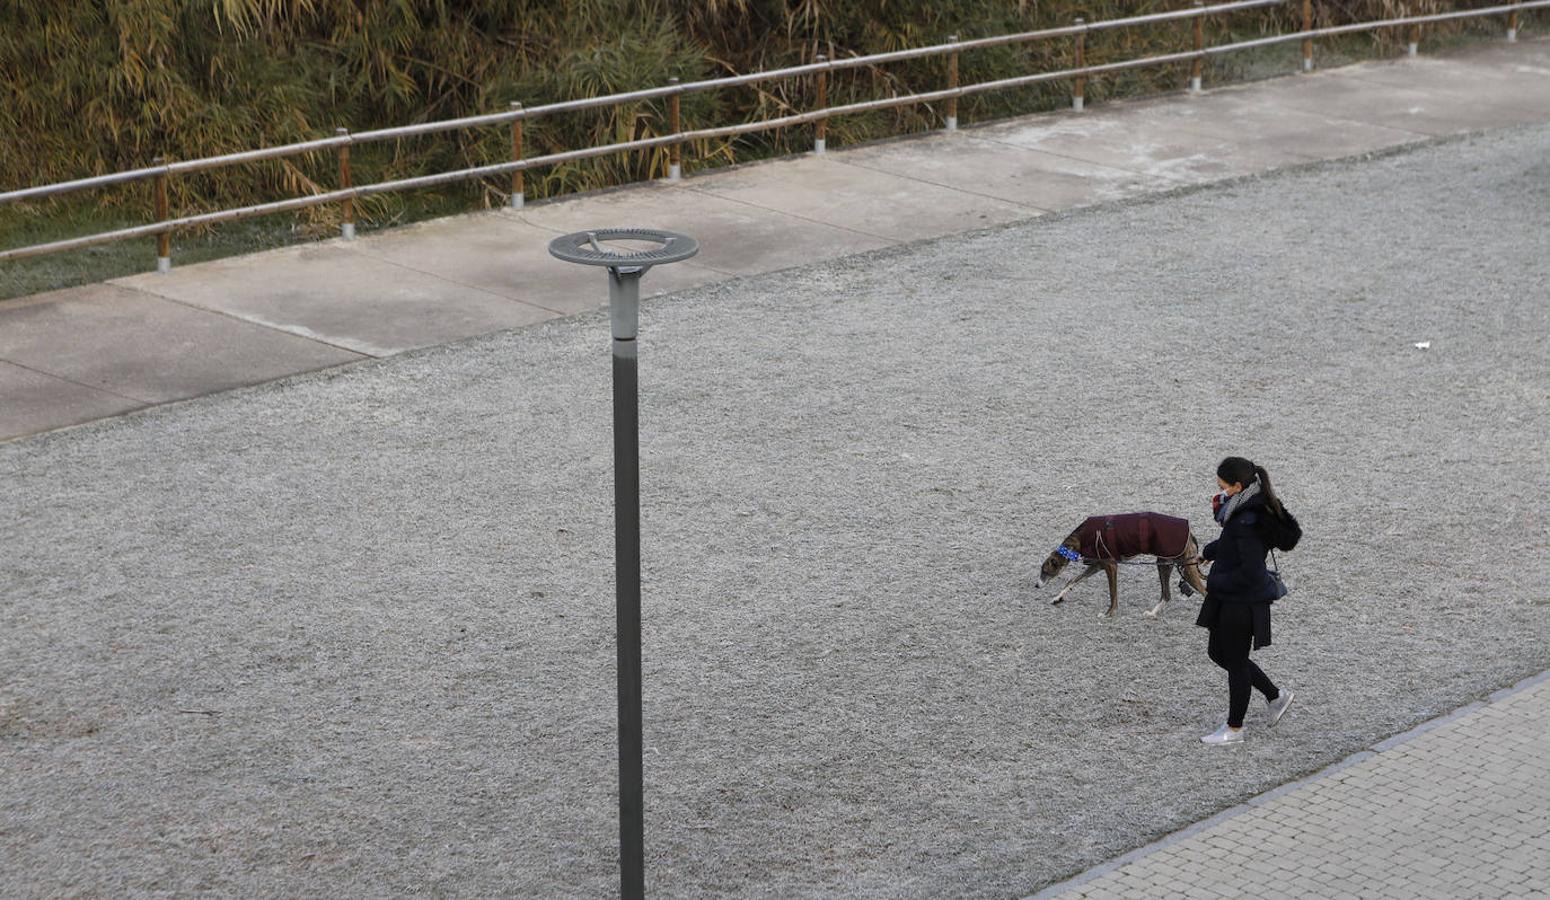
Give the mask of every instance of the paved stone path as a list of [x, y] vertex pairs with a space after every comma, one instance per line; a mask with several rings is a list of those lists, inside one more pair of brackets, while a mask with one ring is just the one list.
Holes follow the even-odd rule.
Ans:
[[1277, 790], [1083, 876], [1040, 893], [1037, 897], [1085, 898], [1240, 897], [1402, 898], [1523, 897], [1550, 894], [1550, 672], [1406, 734], [1392, 738], [1328, 771]]
[[233, 258], [0, 303], [0, 440], [368, 358], [394, 354], [589, 310], [605, 301], [596, 273], [550, 260], [545, 245], [556, 234], [602, 223], [679, 229], [701, 237], [701, 256], [654, 273], [647, 290], [660, 293], [1003, 223], [1129, 196], [1400, 146], [1445, 135], [1550, 119], [1550, 40], [1524, 40], [1445, 57], [1366, 64], [1258, 83], [995, 123], [983, 127], [714, 172], [672, 185], [656, 184], [507, 211], [460, 216], [365, 236]]

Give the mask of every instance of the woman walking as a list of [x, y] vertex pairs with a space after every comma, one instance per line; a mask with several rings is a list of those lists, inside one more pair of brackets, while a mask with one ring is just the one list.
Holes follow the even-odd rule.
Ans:
[[1279, 582], [1270, 575], [1264, 562], [1269, 548], [1278, 544], [1278, 531], [1296, 526], [1275, 495], [1266, 470], [1241, 457], [1228, 457], [1216, 468], [1220, 492], [1215, 499], [1215, 516], [1222, 529], [1219, 538], [1203, 547], [1202, 557], [1213, 562], [1207, 580], [1207, 594], [1196, 624], [1209, 629], [1208, 656], [1228, 673], [1229, 715], [1221, 728], [1200, 740], [1210, 745], [1242, 742], [1244, 718], [1253, 689], [1259, 690], [1269, 703], [1269, 725], [1276, 725], [1293, 700], [1293, 691], [1279, 689], [1250, 658], [1251, 650], [1271, 645], [1270, 604], [1281, 592]]

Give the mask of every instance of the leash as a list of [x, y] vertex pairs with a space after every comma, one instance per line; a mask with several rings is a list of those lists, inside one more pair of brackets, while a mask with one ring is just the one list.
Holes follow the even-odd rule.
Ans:
[[1188, 561], [1182, 563], [1174, 562], [1166, 558], [1158, 559], [1150, 562], [1141, 560], [1119, 560], [1100, 558], [1079, 557], [1079, 560], [1090, 565], [1097, 564], [1109, 564], [1154, 567], [1159, 564], [1178, 565], [1198, 565], [1207, 561], [1203, 559]]

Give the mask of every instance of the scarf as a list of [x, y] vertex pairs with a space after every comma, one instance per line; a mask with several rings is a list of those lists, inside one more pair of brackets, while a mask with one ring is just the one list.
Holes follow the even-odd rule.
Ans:
[[1215, 517], [1219, 524], [1224, 526], [1236, 511], [1246, 502], [1260, 493], [1260, 484], [1257, 479], [1242, 490], [1228, 499], [1217, 512]]

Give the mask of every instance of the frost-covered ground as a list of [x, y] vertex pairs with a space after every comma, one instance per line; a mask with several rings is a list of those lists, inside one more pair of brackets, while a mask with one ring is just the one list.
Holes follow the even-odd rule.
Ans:
[[[1005, 896], [1021, 895], [1550, 664], [1550, 474], [1545, 423], [1550, 417], [1550, 129], [1535, 127], [1067, 215], [707, 288], [649, 303], [643, 317], [648, 887], [660, 895]], [[214, 397], [0, 447], [0, 894], [124, 893], [602, 895], [615, 888], [611, 462], [606, 324], [594, 315]], [[1261, 663], [1301, 698], [1281, 728], [1224, 751], [1195, 741], [1225, 714], [1225, 678], [1207, 661], [1189, 600], [1151, 622], [1155, 573], [1124, 569], [1121, 618], [1104, 622], [1101, 578], [1055, 609], [1029, 594], [1036, 562], [1085, 515], [1147, 508], [1191, 517], [1204, 537], [1215, 462], [1229, 452], [1265, 463], [1309, 534], [1283, 562], [1295, 585]]]

